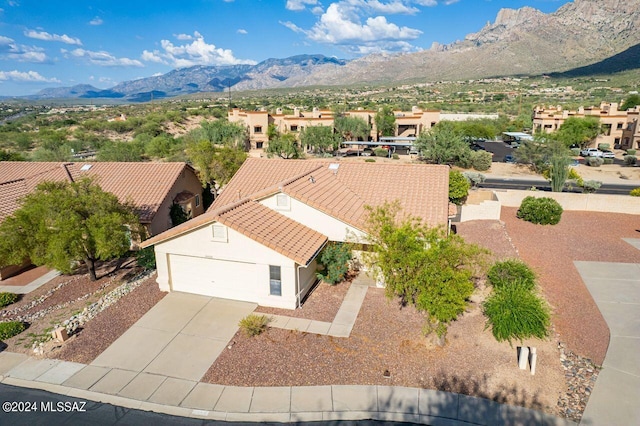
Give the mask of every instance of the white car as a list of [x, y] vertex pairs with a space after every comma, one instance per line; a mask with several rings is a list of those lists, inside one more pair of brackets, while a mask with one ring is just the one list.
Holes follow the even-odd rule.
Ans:
[[605, 158], [615, 158], [615, 154], [611, 151], [605, 150], [606, 151], [602, 151], [602, 157]]
[[580, 155], [584, 157], [602, 157], [603, 155], [602, 151], [601, 151], [596, 148], [587, 148], [580, 151]]

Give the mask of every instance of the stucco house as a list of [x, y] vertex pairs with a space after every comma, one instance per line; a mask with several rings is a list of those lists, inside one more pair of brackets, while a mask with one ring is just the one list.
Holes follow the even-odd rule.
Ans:
[[[93, 178], [102, 189], [117, 196], [121, 202], [132, 202], [139, 216], [141, 222], [146, 228], [149, 235], [154, 235], [169, 229], [172, 225], [169, 213], [171, 206], [174, 202], [180, 204], [190, 217], [195, 217], [205, 212], [202, 202], [202, 186], [194, 170], [187, 163], [95, 162], [74, 163], [70, 162], [0, 162], [0, 223], [20, 207], [20, 199], [34, 190], [39, 183], [46, 181], [73, 181], [87, 177]], [[0, 269], [0, 279], [6, 278], [18, 272], [30, 263]]]
[[242, 166], [206, 213], [143, 242], [142, 247], [154, 246], [158, 274], [157, 281], [162, 291], [180, 291], [253, 302], [266, 306], [295, 309], [316, 281], [316, 257], [328, 241], [352, 241], [365, 236], [366, 205], [376, 206], [397, 200], [405, 213], [417, 217], [430, 226], [446, 226], [448, 222], [448, 167], [439, 165], [346, 162], [334, 163], [323, 161], [249, 158]]

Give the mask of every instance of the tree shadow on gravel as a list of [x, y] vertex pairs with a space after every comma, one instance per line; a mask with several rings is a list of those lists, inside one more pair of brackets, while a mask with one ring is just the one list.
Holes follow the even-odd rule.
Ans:
[[489, 376], [486, 374], [479, 378], [478, 377], [449, 375], [441, 371], [433, 380], [436, 389], [442, 391], [450, 392], [487, 399], [502, 404], [510, 404], [537, 410], [543, 410], [544, 406], [539, 397], [539, 392], [531, 393], [525, 388], [514, 385], [507, 387], [502, 387], [498, 390], [493, 391], [489, 390]]

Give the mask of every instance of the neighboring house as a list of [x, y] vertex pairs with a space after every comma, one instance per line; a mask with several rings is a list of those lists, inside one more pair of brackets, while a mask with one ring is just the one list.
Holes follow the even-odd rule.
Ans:
[[567, 118], [572, 117], [582, 118], [587, 117], [596, 117], [600, 121], [602, 133], [596, 138], [592, 147], [596, 147], [601, 143], [608, 143], [612, 147], [627, 149], [640, 146], [640, 136], [636, 130], [638, 118], [640, 113], [640, 107], [632, 108], [626, 111], [619, 111], [617, 103], [602, 102], [599, 107], [581, 107], [574, 111], [564, 110], [561, 106], [553, 107], [535, 107], [533, 115], [533, 132], [539, 132], [550, 133], [558, 130]]
[[[292, 133], [297, 134], [309, 126], [334, 126], [334, 113], [329, 110], [320, 110], [315, 108], [311, 111], [303, 111], [298, 108], [294, 108], [293, 114], [287, 115], [282, 113], [282, 108], [277, 108], [275, 115], [265, 111], [247, 111], [234, 108], [228, 114], [228, 121], [243, 124], [247, 129], [251, 148], [258, 149], [266, 148], [268, 144], [268, 137], [267, 132], [269, 125], [273, 125], [279, 133]], [[416, 137], [422, 132], [428, 130], [440, 121], [440, 112], [432, 110], [424, 111], [414, 106], [411, 111], [394, 111], [396, 119], [396, 128], [393, 136], [400, 137]], [[377, 130], [375, 124], [376, 111], [362, 109], [345, 112], [345, 116], [361, 118], [371, 126], [371, 130], [368, 140], [375, 140], [377, 136]]]
[[365, 234], [366, 206], [377, 206], [398, 200], [405, 214], [417, 217], [430, 226], [447, 226], [449, 217], [448, 188], [449, 167], [440, 165], [360, 163], [353, 162], [333, 163], [323, 161], [266, 159], [248, 158], [205, 214], [143, 242], [142, 247], [155, 246], [159, 286], [162, 291], [180, 291], [252, 302], [267, 306], [295, 309], [316, 281], [316, 257], [328, 241], [361, 241]]
[[[171, 205], [175, 202], [181, 205], [191, 218], [204, 213], [202, 202], [202, 186], [194, 170], [186, 163], [149, 163], [133, 162], [127, 163], [105, 162], [78, 163], [66, 162], [0, 162], [0, 223], [20, 207], [19, 200], [34, 190], [39, 183], [46, 181], [73, 181], [90, 176], [104, 190], [117, 196], [121, 202], [132, 202], [141, 221], [151, 236], [169, 229], [172, 225], [169, 214]], [[0, 270], [0, 279], [8, 277], [22, 268], [9, 267]]]

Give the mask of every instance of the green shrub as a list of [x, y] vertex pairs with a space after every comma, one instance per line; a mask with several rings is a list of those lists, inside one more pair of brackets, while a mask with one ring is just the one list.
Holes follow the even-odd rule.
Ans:
[[148, 270], [152, 270], [156, 268], [156, 260], [155, 256], [154, 247], [150, 246], [140, 250], [135, 253], [136, 260], [138, 265]]
[[18, 295], [14, 293], [7, 292], [3, 292], [1, 293], [0, 294], [0, 308], [7, 306], [17, 301], [18, 297]]
[[587, 180], [589, 181], [584, 181], [582, 185], [583, 192], [588, 193], [594, 193], [602, 186], [602, 182], [593, 180]]
[[612, 164], [614, 163], [614, 159], [612, 158], [604, 158], [603, 160], [603, 164]]
[[522, 340], [533, 337], [543, 339], [549, 335], [550, 317], [549, 309], [545, 302], [534, 293], [523, 286], [507, 286], [492, 293], [482, 306], [487, 319], [486, 328], [491, 327], [493, 336], [499, 341], [509, 341], [513, 339]]
[[392, 159], [396, 160], [400, 160], [398, 159], [400, 158], [398, 154], [394, 153], [392, 156]]
[[528, 196], [523, 200], [517, 213], [517, 217], [532, 223], [545, 225], [548, 224], [555, 225], [560, 221], [563, 210], [560, 204], [552, 198], [545, 197], [539, 198]]
[[267, 326], [269, 322], [269, 318], [267, 316], [263, 315], [250, 314], [239, 321], [239, 326], [245, 334], [246, 336], [251, 337], [256, 336], [260, 334], [265, 331]]
[[388, 149], [381, 148], [377, 148], [373, 151], [376, 157], [388, 157], [389, 151]]
[[19, 334], [25, 330], [25, 323], [18, 321], [11, 321], [9, 322], [0, 322], [0, 340], [8, 339], [14, 336]]
[[624, 161], [625, 165], [629, 166], [633, 166], [636, 165], [637, 161], [637, 158], [634, 156], [636, 155], [625, 155], [624, 157]]
[[635, 149], [627, 149], [626, 152], [627, 155], [631, 155], [635, 156], [637, 152], [637, 150]]
[[570, 151], [571, 151], [571, 155], [575, 157], [580, 156], [580, 148], [571, 148]]
[[630, 194], [631, 196], [640, 197], [640, 187], [638, 188], [636, 188], [630, 191]]
[[450, 202], [461, 205], [467, 197], [470, 186], [470, 184], [461, 172], [453, 170], [449, 172], [449, 198]]
[[321, 270], [317, 272], [317, 278], [320, 279], [329, 284], [334, 285], [344, 280], [349, 269], [349, 262], [352, 258], [351, 248], [348, 244], [337, 242], [331, 242], [327, 244], [318, 257], [318, 263], [321, 267]]
[[471, 164], [474, 169], [480, 171], [485, 171], [490, 169], [492, 162], [492, 153], [485, 151], [475, 151], [472, 155], [471, 160]]
[[598, 145], [598, 149], [601, 151], [609, 151], [610, 149], [610, 144], [608, 143], [599, 143]]
[[529, 290], [534, 290], [536, 277], [532, 269], [525, 263], [517, 259], [508, 259], [508, 260], [496, 262], [489, 270], [487, 276], [489, 282], [494, 288], [499, 289], [503, 288], [509, 285], [516, 285], [521, 286]]
[[365, 162], [367, 162], [371, 163], [376, 162], [376, 160], [372, 158], [367, 158], [366, 157]]
[[598, 167], [602, 165], [604, 162], [603, 158], [599, 157], [588, 157], [588, 158], [586, 161], [587, 165], [594, 167]]

